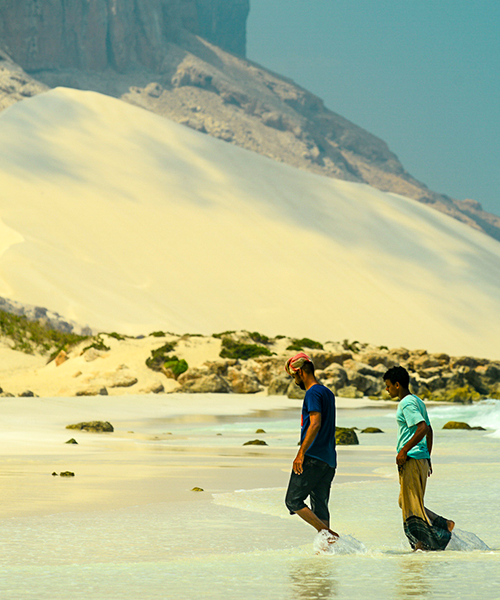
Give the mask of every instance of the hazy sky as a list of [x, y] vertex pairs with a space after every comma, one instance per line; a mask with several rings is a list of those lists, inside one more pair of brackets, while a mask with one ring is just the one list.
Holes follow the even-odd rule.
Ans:
[[248, 58], [292, 79], [324, 100], [326, 106], [386, 141], [408, 171], [434, 191], [447, 194], [458, 199], [471, 198], [480, 201], [485, 209], [500, 215], [500, 0], [250, 0], [251, 10], [248, 25]]

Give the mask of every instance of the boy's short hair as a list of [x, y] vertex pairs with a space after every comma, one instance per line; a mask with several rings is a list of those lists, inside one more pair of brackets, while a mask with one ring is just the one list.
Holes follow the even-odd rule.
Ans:
[[404, 367], [400, 366], [394, 366], [385, 373], [383, 377], [384, 381], [389, 381], [393, 384], [399, 383], [403, 388], [408, 389], [410, 381], [410, 377], [408, 371]]

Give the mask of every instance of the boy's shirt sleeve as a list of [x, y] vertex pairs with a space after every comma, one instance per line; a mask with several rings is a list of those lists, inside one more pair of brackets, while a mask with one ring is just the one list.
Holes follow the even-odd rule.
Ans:
[[426, 421], [424, 415], [422, 415], [415, 402], [410, 402], [402, 408], [402, 411], [408, 427], [410, 428], [416, 426], [421, 422]]

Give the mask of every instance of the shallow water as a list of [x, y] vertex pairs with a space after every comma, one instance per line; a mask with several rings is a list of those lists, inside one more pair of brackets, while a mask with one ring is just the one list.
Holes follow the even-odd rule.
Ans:
[[[411, 599], [416, 598], [480, 598], [488, 600], [500, 599], [500, 526], [496, 518], [500, 492], [500, 441], [497, 436], [500, 403], [486, 403], [469, 407], [439, 407], [429, 410], [435, 433], [434, 473], [429, 481], [426, 504], [433, 510], [456, 521], [460, 548], [439, 553], [412, 553], [402, 532], [401, 514], [397, 505], [398, 485], [394, 464], [395, 420], [393, 410], [339, 411], [338, 425], [364, 427], [369, 425], [383, 428], [384, 434], [359, 434], [360, 447], [339, 448], [339, 467], [331, 498], [332, 527], [340, 533], [346, 553], [315, 555], [315, 532], [296, 517], [289, 516], [283, 505], [284, 488], [240, 490], [214, 495], [210, 502], [167, 503], [88, 513], [64, 513], [50, 516], [1, 519], [0, 596], [3, 600], [69, 600], [182, 599], [207, 598], [303, 600], [330, 598]], [[255, 436], [256, 425], [264, 427], [269, 445], [289, 448], [291, 463], [298, 435], [297, 411], [267, 418], [168, 424], [182, 440], [161, 443], [240, 445], [242, 439]], [[442, 423], [454, 419], [494, 427], [486, 431], [442, 431]], [[491, 550], [466, 550], [467, 537], [461, 532], [474, 532]]]

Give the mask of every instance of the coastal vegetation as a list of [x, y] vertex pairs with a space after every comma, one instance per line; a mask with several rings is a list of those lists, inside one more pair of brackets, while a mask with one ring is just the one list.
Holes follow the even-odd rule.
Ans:
[[[314, 362], [318, 379], [339, 397], [381, 399], [388, 400], [383, 376], [388, 367], [403, 365], [410, 373], [412, 391], [424, 399], [445, 402], [470, 403], [487, 398], [500, 399], [500, 361], [468, 356], [451, 356], [447, 354], [401, 348], [393, 348], [356, 341], [320, 342], [306, 338], [296, 338], [279, 335], [272, 337], [253, 331], [227, 331], [209, 336], [197, 334], [178, 335], [159, 331], [133, 338], [116, 332], [85, 336], [54, 330], [43, 323], [0, 311], [0, 330], [3, 344], [14, 350], [55, 359], [56, 366], [82, 357], [65, 388], [75, 395], [107, 394], [110, 388], [116, 387], [131, 393], [160, 393], [173, 391], [183, 393], [222, 393], [283, 395], [300, 400], [304, 394], [284, 371], [284, 363], [293, 352], [306, 351]], [[106, 371], [105, 360], [119, 352], [126, 356], [130, 346], [139, 358], [126, 359], [127, 365], [121, 362]], [[17, 395], [39, 395], [38, 389], [14, 390]], [[147, 371], [158, 374], [154, 381], [146, 376]], [[8, 389], [2, 395], [12, 395]]]
[[[224, 358], [242, 360], [247, 360], [261, 356], [272, 356], [273, 353], [265, 346], [258, 344], [252, 344], [236, 341], [229, 337], [222, 337], [222, 349], [219, 357]], [[267, 338], [267, 343], [269, 343], [269, 338]]]
[[38, 321], [29, 320], [28, 318], [0, 310], [0, 335], [13, 349], [30, 354], [50, 354], [51, 357], [55, 357], [61, 350], [67, 350], [77, 344], [89, 337], [55, 330], [48, 327], [44, 324]]

